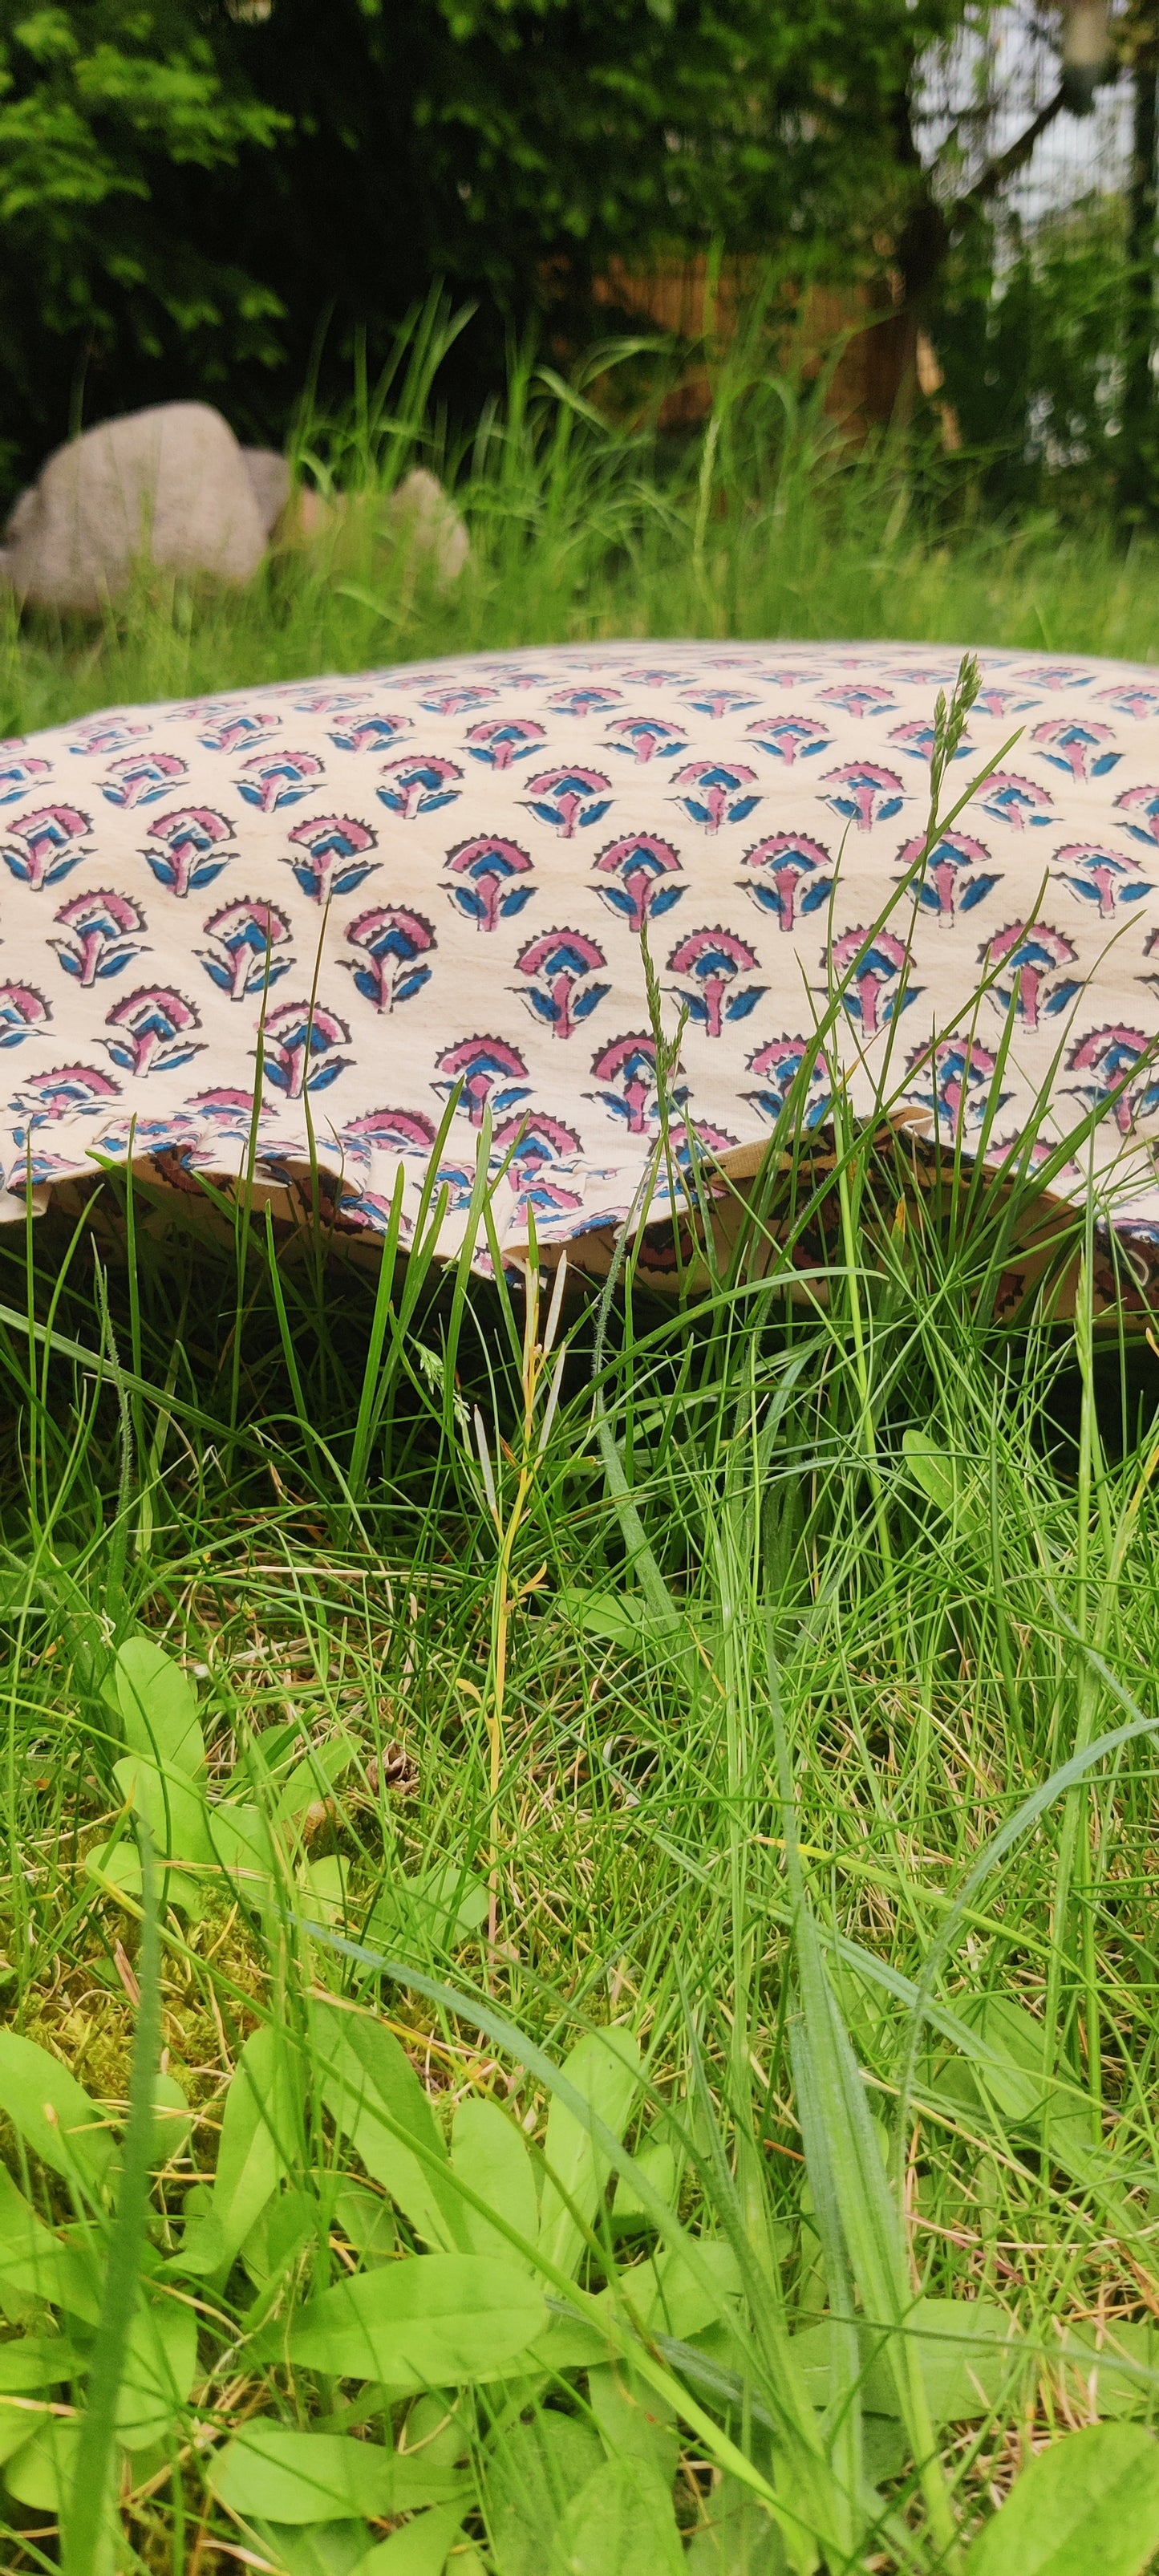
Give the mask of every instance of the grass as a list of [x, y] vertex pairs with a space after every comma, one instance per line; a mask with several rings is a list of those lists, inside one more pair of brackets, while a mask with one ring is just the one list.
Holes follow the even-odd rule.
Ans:
[[[687, 2576], [1008, 2575], [1142, 2571], [1154, 2549], [1159, 2292], [1155, 1957], [1156, 1363], [1135, 1322], [1092, 1322], [1093, 1235], [1076, 1218], [1077, 1320], [996, 1322], [992, 1284], [1009, 1212], [940, 1184], [918, 1193], [900, 1149], [839, 1119], [832, 1172], [783, 1182], [822, 1247], [791, 1297], [746, 1254], [666, 1307], [622, 1277], [597, 1305], [411, 1262], [367, 1274], [318, 1229], [284, 1240], [198, 1201], [161, 1225], [142, 1186], [104, 1179], [72, 1231], [55, 1214], [0, 1242], [0, 1611], [4, 1800], [0, 2411], [5, 2570], [359, 2576]], [[959, 529], [935, 546], [895, 459], [842, 467], [815, 408], [788, 389], [723, 384], [712, 438], [682, 467], [534, 383], [476, 445], [470, 574], [441, 599], [367, 540], [360, 568], [292, 558], [240, 606], [140, 595], [100, 639], [12, 637], [4, 674], [12, 729], [83, 706], [407, 654], [599, 632], [888, 632], [1147, 654], [1157, 631], [1151, 556], [1096, 535]], [[349, 481], [412, 453], [366, 410], [343, 460]]]
[[[1159, 651], [1159, 546], [1144, 532], [1125, 546], [1108, 525], [1044, 511], [1020, 524], [980, 516], [965, 464], [887, 437], [853, 458], [824, 406], [828, 370], [811, 383], [771, 368], [757, 317], [728, 351], [707, 353], [714, 405], [702, 436], [678, 445], [656, 431], [657, 402], [623, 396], [619, 421], [605, 405], [634, 363], [599, 349], [571, 383], [529, 359], [514, 359], [506, 402], [487, 410], [471, 440], [453, 440], [432, 403], [432, 386], [458, 324], [436, 296], [401, 335], [394, 366], [375, 395], [363, 389], [344, 422], [301, 421], [295, 449], [303, 480], [352, 504], [339, 532], [307, 549], [278, 555], [244, 596], [193, 597], [149, 577], [102, 633], [8, 623], [0, 631], [0, 724], [15, 734], [109, 703], [210, 693], [255, 682], [445, 653], [623, 636], [884, 637], [1150, 659]], [[473, 556], [462, 579], [440, 592], [418, 558], [385, 543], [381, 502], [413, 463], [432, 465], [452, 484], [470, 530]]]

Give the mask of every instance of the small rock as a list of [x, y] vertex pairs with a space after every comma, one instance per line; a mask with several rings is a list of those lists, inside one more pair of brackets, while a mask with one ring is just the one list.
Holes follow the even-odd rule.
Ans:
[[268, 539], [272, 534], [290, 499], [292, 479], [289, 461], [277, 451], [248, 447], [241, 450]]
[[460, 575], [470, 554], [470, 541], [464, 518], [435, 476], [426, 468], [416, 468], [407, 474], [390, 498], [385, 515], [388, 529], [416, 560], [426, 558], [440, 587], [450, 586]]
[[34, 485], [19, 498], [5, 529], [7, 576], [20, 599], [57, 610], [96, 614], [129, 587], [135, 562], [145, 556], [161, 569], [189, 575], [208, 574], [234, 587], [251, 579], [266, 549], [267, 527], [246, 456], [222, 416], [206, 404], [176, 403], [154, 407], [102, 424], [55, 451]]

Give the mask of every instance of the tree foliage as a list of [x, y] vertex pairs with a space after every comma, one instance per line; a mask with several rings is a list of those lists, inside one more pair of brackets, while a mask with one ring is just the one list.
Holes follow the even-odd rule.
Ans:
[[24, 8], [0, 0], [0, 355], [7, 396], [0, 429], [23, 448], [64, 433], [82, 398], [85, 367], [108, 353], [124, 375], [173, 362], [192, 381], [214, 342], [270, 358], [278, 296], [240, 261], [206, 249], [197, 219], [206, 183], [245, 154], [252, 165], [286, 128], [277, 111], [248, 88], [219, 30], [186, 0], [160, 0], [135, 8], [117, 0], [69, 0], [69, 5]]
[[365, 331], [372, 357], [412, 298], [439, 272], [477, 299], [481, 313], [464, 363], [489, 374], [497, 339], [540, 307], [577, 326], [595, 274], [660, 243], [703, 244], [712, 238], [802, 261], [837, 243], [847, 264], [880, 262], [903, 227], [917, 179], [908, 147], [907, 100], [921, 53], [960, 23], [967, 0], [669, 0], [342, 0], [107, 0], [67, 0], [31, 11], [0, 0], [0, 345], [15, 404], [0, 427], [28, 454], [64, 432], [83, 399], [89, 418], [154, 397], [210, 388], [243, 427], [277, 431], [302, 384], [320, 330], [334, 376], [347, 375], [354, 331]]

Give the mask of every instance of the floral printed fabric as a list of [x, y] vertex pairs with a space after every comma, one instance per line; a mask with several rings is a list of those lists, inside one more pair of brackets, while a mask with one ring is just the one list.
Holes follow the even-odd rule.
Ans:
[[1143, 1242], [1159, 1240], [1159, 1004], [1159, 676], [1132, 667], [993, 653], [943, 800], [947, 808], [1016, 730], [1020, 735], [870, 938], [923, 846], [935, 694], [954, 683], [958, 654], [929, 648], [688, 644], [513, 653], [118, 711], [4, 746], [0, 756], [1, 1217], [20, 1213], [29, 1176], [39, 1192], [130, 1154], [172, 1187], [244, 1171], [254, 1149], [258, 1185], [291, 1190], [315, 1153], [344, 1224], [381, 1232], [402, 1166], [406, 1237], [446, 1102], [460, 1092], [440, 1166], [449, 1197], [441, 1249], [461, 1241], [485, 1110], [492, 1119], [500, 1244], [563, 1240], [620, 1223], [653, 1167], [660, 1108], [640, 934], [644, 925], [669, 1028], [686, 1019], [668, 1104], [676, 1158], [687, 1157], [689, 1127], [725, 1170], [752, 1172], [836, 986], [845, 986], [810, 1084], [806, 1115], [820, 1129], [839, 1069], [866, 1114], [884, 1077], [893, 1116], [1001, 1162], [1047, 1087], [1056, 1139], [1105, 1105], [1092, 1145], [1052, 1186], [1079, 1199], [1094, 1171], [1101, 1209]]

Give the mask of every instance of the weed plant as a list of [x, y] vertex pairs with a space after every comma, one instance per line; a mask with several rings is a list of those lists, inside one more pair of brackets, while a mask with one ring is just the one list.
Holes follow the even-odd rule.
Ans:
[[[368, 1271], [318, 1222], [279, 1233], [241, 1196], [157, 1203], [143, 1182], [104, 1175], [72, 1226], [55, 1212], [0, 1240], [0, 1677], [4, 1691], [0, 2237], [0, 2454], [5, 2570], [164, 2576], [787, 2576], [1141, 2576], [1159, 2544], [1159, 2178], [1155, 2134], [1156, 1363], [1129, 1300], [1096, 1324], [1094, 1217], [1059, 1218], [1053, 1262], [1011, 1322], [994, 1293], [1030, 1198], [914, 1163], [887, 1126], [854, 1126], [838, 1095], [823, 1173], [792, 1102], [748, 1226], [663, 1305], [640, 1291], [628, 1242], [601, 1293], [553, 1280], [439, 1268], [427, 1237]], [[725, 400], [689, 488], [648, 486], [638, 437], [593, 428], [577, 397], [530, 384], [480, 440], [471, 500], [477, 566], [453, 601], [290, 570], [247, 610], [139, 602], [83, 663], [22, 639], [9, 666], [23, 713], [333, 661], [539, 633], [771, 627], [814, 534], [860, 523], [927, 569], [925, 632], [965, 619], [972, 593], [919, 549], [886, 464], [805, 474], [802, 441], [827, 437], [811, 404], [736, 502]], [[1013, 629], [1026, 604], [995, 542], [986, 576]], [[893, 557], [881, 615], [924, 627]], [[809, 632], [854, 621], [819, 577]], [[1126, 642], [1071, 610], [1063, 643]], [[1078, 1278], [1074, 1324], [1056, 1320], [1065, 1272]], [[360, 432], [375, 471], [390, 424]], [[787, 1222], [797, 1263], [768, 1255]], [[1043, 554], [1043, 599], [1067, 593]]]

